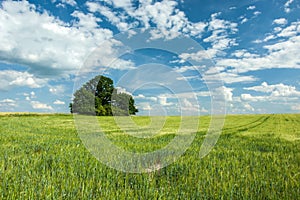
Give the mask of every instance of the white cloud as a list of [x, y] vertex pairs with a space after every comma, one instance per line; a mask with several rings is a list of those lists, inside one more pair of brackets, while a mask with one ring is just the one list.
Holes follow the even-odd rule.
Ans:
[[75, 26], [88, 30], [92, 30], [97, 28], [99, 26], [97, 22], [99, 22], [102, 20], [98, 18], [97, 18], [90, 13], [86, 14], [83, 13], [79, 11], [75, 11], [70, 15], [80, 20], [75, 25]]
[[249, 20], [247, 18], [243, 18], [241, 22], [241, 24], [243, 24], [247, 22]]
[[[300, 48], [300, 36], [296, 34], [300, 33], [300, 22], [293, 22], [291, 25], [283, 29], [276, 35], [280, 37], [285, 37], [285, 40], [277, 41], [279, 42], [269, 45], [262, 46], [267, 50], [267, 53], [259, 56], [251, 57], [246, 56], [235, 59], [221, 59], [217, 60], [217, 66], [230, 66], [235, 69], [230, 70], [235, 73], [242, 73], [250, 71], [263, 70], [261, 69], [284, 68], [289, 68], [300, 69], [300, 56], [299, 52]], [[265, 40], [269, 40], [275, 37], [271, 36]]]
[[291, 25], [283, 29], [282, 29], [280, 33], [278, 33], [278, 36], [283, 37], [289, 37], [296, 36], [299, 32], [300, 34], [300, 22], [293, 22]]
[[275, 27], [274, 30], [275, 33], [279, 32], [283, 29], [280, 27]]
[[193, 70], [197, 70], [197, 67], [193, 66], [179, 66], [181, 67], [177, 67], [173, 69], [178, 73], [184, 73], [184, 72]]
[[143, 94], [139, 94], [136, 96], [134, 96], [134, 99], [145, 99], [146, 98]]
[[257, 7], [253, 5], [248, 7], [247, 6], [247, 10], [253, 10]]
[[35, 92], [33, 91], [30, 92], [30, 97], [32, 98], [36, 98]]
[[264, 93], [264, 95], [256, 95], [254, 96], [250, 94], [246, 93], [241, 94], [241, 99], [243, 104], [245, 104], [249, 102], [253, 102], [257, 105], [259, 105], [262, 103], [269, 102], [267, 103], [273, 104], [277, 106], [282, 106], [286, 107], [288, 104], [292, 110], [296, 111], [299, 100], [300, 95], [300, 91], [297, 91], [295, 87], [293, 86], [285, 85], [281, 83], [272, 85], [270, 85], [265, 82], [261, 84], [262, 85], [245, 88], [243, 89]]
[[222, 87], [216, 90], [216, 92], [220, 92], [223, 93], [226, 100], [227, 101], [232, 101], [233, 99], [233, 92], [232, 94], [233, 89], [231, 88], [227, 88], [229, 87], [222, 86]]
[[293, 105], [292, 104], [291, 109], [295, 111], [300, 111], [300, 104], [295, 104], [297, 105]]
[[108, 38], [112, 37], [112, 32], [107, 29], [100, 28], [96, 23], [100, 20], [89, 14], [84, 14], [76, 11], [72, 14], [77, 20], [72, 21], [71, 24], [62, 21], [49, 14], [49, 12], [37, 9], [35, 5], [31, 4], [27, 1], [3, 1], [0, 10], [0, 22], [1, 26], [0, 39], [0, 59], [8, 62], [21, 64], [29, 67], [31, 73], [45, 75], [63, 75], [73, 73], [79, 68], [88, 54], [102, 41]]
[[127, 17], [119, 15], [118, 13], [111, 11], [113, 10], [109, 8], [101, 5], [95, 2], [87, 2], [86, 4], [89, 10], [89, 11], [94, 13], [97, 12], [104, 16], [109, 21], [114, 25], [121, 31], [126, 31], [130, 29], [135, 27], [137, 25], [136, 23], [132, 23], [128, 24], [127, 21], [126, 23]]
[[288, 23], [287, 19], [283, 18], [279, 18], [277, 19], [276, 19], [272, 22], [275, 24], [282, 25], [286, 25]]
[[158, 101], [160, 105], [165, 106], [170, 106], [174, 104], [170, 102], [167, 102], [167, 96], [163, 95], [159, 95], [158, 97]]
[[238, 58], [254, 58], [259, 56], [259, 55], [251, 53], [250, 53], [245, 49], [240, 49], [242, 50], [237, 50], [233, 53], [231, 54], [234, 56]]
[[61, 7], [65, 8], [67, 4], [68, 5], [73, 6], [73, 7], [77, 5], [77, 2], [74, 0], [51, 0], [52, 3], [57, 3], [56, 6], [57, 7]]
[[[139, 1], [139, 8], [134, 8], [130, 0], [104, 0], [108, 3], [114, 7], [123, 9], [123, 12], [115, 12], [110, 8], [99, 4], [94, 2], [87, 2], [86, 4], [91, 12], [98, 12], [101, 14], [121, 31], [125, 31], [131, 28], [137, 27], [139, 24], [143, 26], [144, 30], [150, 28], [152, 24], [156, 25], [157, 30], [149, 32], [153, 35], [150, 39], [154, 39], [163, 38], [172, 39], [180, 35], [185, 34], [200, 37], [206, 27], [206, 23], [201, 22], [193, 23], [189, 21], [184, 12], [181, 11], [177, 8], [178, 2], [171, 0], [164, 0], [160, 2], [144, 1]], [[132, 20], [131, 24], [127, 23], [128, 19]]]
[[35, 76], [27, 72], [23, 72], [11, 70], [1, 70], [0, 73], [0, 90], [8, 90], [15, 87], [23, 87], [38, 88], [43, 86], [47, 80], [34, 77]]
[[274, 35], [268, 35], [263, 41], [263, 42], [267, 42], [268, 41], [276, 38], [276, 36]]
[[205, 81], [208, 82], [215, 82], [222, 81], [227, 84], [246, 82], [253, 82], [257, 80], [255, 77], [251, 76], [240, 75], [238, 74], [227, 72], [219, 72], [221, 73], [211, 74], [206, 74], [203, 76]]
[[[233, 95], [232, 91], [235, 89], [224, 86], [220, 86], [222, 87], [214, 88], [213, 89], [213, 90], [204, 93], [205, 95], [205, 93], [216, 101], [233, 101]], [[196, 93], [194, 93], [198, 95], [196, 96], [202, 96]]]
[[55, 95], [60, 95], [64, 94], [65, 88], [63, 85], [57, 85], [55, 86], [49, 86], [49, 92], [50, 92]]
[[126, 88], [119, 87], [115, 87], [115, 89], [116, 89], [118, 94], [123, 93], [130, 95], [133, 95], [131, 93], [126, 90]]
[[253, 43], [258, 44], [264, 42], [262, 40], [258, 39], [257, 39], [253, 41]]
[[130, 60], [126, 60], [118, 59], [116, 60], [108, 66], [113, 69], [121, 69], [119, 70], [126, 69], [134, 69], [136, 68], [135, 63]]
[[235, 38], [229, 37], [231, 34], [235, 34], [238, 30], [237, 28], [238, 24], [236, 23], [221, 19], [217, 18], [219, 17], [221, 13], [215, 13], [211, 15], [211, 19], [208, 26], [208, 31], [211, 31], [211, 35], [208, 37], [203, 39], [204, 42], [211, 43], [211, 48], [209, 48], [205, 51], [202, 51], [206, 54], [213, 58], [217, 56], [218, 55], [224, 54], [224, 50], [236, 45], [237, 45], [236, 40]]
[[180, 109], [184, 111], [196, 112], [197, 113], [193, 113], [195, 114], [200, 112], [200, 106], [198, 104], [194, 104], [186, 98], [185, 98], [180, 102], [182, 102]]
[[237, 23], [232, 22], [221, 19], [218, 19], [218, 18], [221, 13], [215, 13], [211, 15], [211, 21], [209, 23], [208, 30], [214, 31], [217, 30], [222, 30], [223, 32], [227, 29], [228, 29], [232, 32], [237, 32]]
[[134, 99], [145, 100], [146, 101], [147, 100], [155, 102], [159, 99], [158, 98], [153, 96], [146, 96], [142, 94], [138, 94], [137, 96], [134, 96]]
[[61, 2], [72, 6], [76, 6], [77, 4], [75, 0], [61, 0]]
[[251, 90], [259, 92], [267, 93], [271, 93], [271, 96], [276, 97], [282, 97], [295, 96], [299, 96], [300, 98], [300, 91], [297, 91], [295, 86], [284, 85], [283, 83], [276, 84], [272, 85], [268, 85], [268, 83], [267, 82], [263, 82], [261, 85], [257, 86], [249, 87], [243, 89], [247, 90]]
[[131, 9], [132, 4], [131, 0], [103, 0], [110, 4], [112, 5], [112, 4], [117, 8], [124, 8], [125, 10], [127, 9]]
[[15, 103], [15, 100], [11, 99], [4, 99], [0, 101], [0, 103], [6, 103], [10, 104], [11, 103]]
[[11, 99], [7, 99], [9, 98], [1, 100], [0, 101], [0, 110], [5, 111], [13, 111], [14, 108], [18, 106], [15, 100]]
[[256, 16], [260, 15], [262, 13], [259, 11], [255, 11], [253, 14]]
[[291, 12], [290, 5], [291, 4], [295, 1], [293, 0], [289, 0], [285, 3], [284, 7], [284, 11], [287, 13], [290, 13]]
[[148, 111], [152, 110], [152, 109], [151, 105], [147, 102], [141, 102], [143, 103], [139, 103], [137, 106], [138, 109], [144, 111]]
[[36, 109], [47, 110], [53, 110], [53, 108], [49, 105], [42, 103], [38, 101], [31, 101], [31, 104], [32, 108]]
[[197, 52], [193, 53], [183, 53], [178, 56], [178, 57], [184, 61], [190, 59], [195, 61], [200, 62], [203, 60], [211, 58], [215, 56], [216, 56], [217, 52], [218, 51], [213, 49], [210, 49], [206, 50], [201, 50]]
[[59, 100], [55, 100], [53, 103], [53, 104], [58, 105], [65, 105], [65, 102]]
[[241, 94], [241, 99], [245, 101], [254, 101], [254, 102], [258, 101], [262, 101], [267, 100], [267, 97], [265, 96], [252, 96], [251, 94], [247, 94], [248, 93], [244, 94]]
[[209, 111], [203, 107], [200, 108], [200, 113], [208, 113]]
[[255, 109], [248, 103], [244, 103], [243, 105], [245, 106], [243, 107], [250, 111], [255, 111]]
[[31, 91], [30, 94], [26, 93], [23, 93], [23, 95], [25, 98], [25, 100], [29, 101], [33, 98], [36, 98], [36, 95], [34, 91]]
[[53, 4], [54, 3], [59, 3], [55, 6], [57, 7], [61, 7], [59, 6], [64, 7], [65, 7], [66, 3], [67, 4], [74, 7], [75, 5], [76, 7], [77, 3], [75, 0], [51, 0]]

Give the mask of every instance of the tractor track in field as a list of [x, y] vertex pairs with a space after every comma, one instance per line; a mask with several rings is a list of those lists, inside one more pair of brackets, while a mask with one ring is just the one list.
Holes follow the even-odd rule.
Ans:
[[233, 127], [223, 129], [223, 131], [231, 131], [229, 130], [243, 131], [244, 129], [248, 129], [247, 130], [255, 128], [261, 125], [267, 121], [271, 116], [263, 116], [256, 120], [249, 123]]
[[250, 130], [258, 127], [266, 123], [271, 117], [270, 115], [261, 117], [258, 119], [247, 124], [242, 125], [229, 128], [222, 129], [224, 130], [222, 131], [226, 134], [234, 135], [240, 132], [242, 132]]

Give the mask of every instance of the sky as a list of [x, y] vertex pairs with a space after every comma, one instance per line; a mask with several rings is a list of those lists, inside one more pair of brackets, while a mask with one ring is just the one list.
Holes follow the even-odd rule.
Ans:
[[8, 1], [0, 1], [0, 112], [37, 112], [68, 113], [73, 91], [79, 88], [82, 83], [99, 74], [111, 77], [119, 91], [131, 94], [134, 98], [140, 115], [177, 115], [183, 112], [188, 115], [212, 113], [212, 109], [224, 111], [223, 106], [226, 106], [226, 114], [276, 113], [300, 113], [300, 0], [178, 0], [100, 0], [96, 1], [52, 0]]

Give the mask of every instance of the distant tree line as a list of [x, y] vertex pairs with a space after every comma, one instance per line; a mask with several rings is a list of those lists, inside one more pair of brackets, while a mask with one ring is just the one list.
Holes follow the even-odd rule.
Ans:
[[113, 85], [113, 80], [104, 76], [100, 75], [95, 77], [86, 83], [72, 95], [74, 96], [73, 101], [69, 106], [71, 113], [75, 113], [89, 115], [106, 116], [119, 115], [123, 116], [130, 115], [135, 115], [139, 110], [134, 106], [135, 102], [132, 96], [126, 93], [119, 92]]

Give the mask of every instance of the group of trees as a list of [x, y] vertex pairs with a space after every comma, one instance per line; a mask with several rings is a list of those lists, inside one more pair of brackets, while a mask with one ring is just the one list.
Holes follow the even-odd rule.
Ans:
[[73, 101], [70, 105], [70, 109], [71, 113], [74, 113], [90, 115], [104, 116], [121, 115], [135, 115], [138, 111], [134, 104], [134, 100], [132, 96], [126, 93], [122, 93], [117, 90], [113, 85], [113, 80], [105, 76], [99, 75], [92, 79], [86, 83], [72, 95], [74, 95]]

